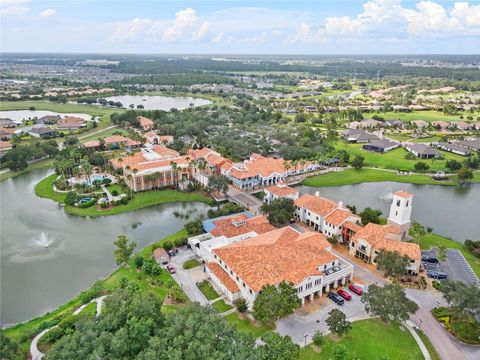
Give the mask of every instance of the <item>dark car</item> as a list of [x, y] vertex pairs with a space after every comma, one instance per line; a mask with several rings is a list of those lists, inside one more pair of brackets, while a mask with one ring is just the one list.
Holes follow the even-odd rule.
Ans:
[[363, 294], [363, 289], [361, 287], [353, 285], [354, 284], [350, 284], [349, 286], [349, 290], [350, 290], [354, 293], [360, 296]]
[[348, 301], [351, 300], [351, 295], [346, 291], [342, 289], [339, 289], [337, 292], [338, 296], [339, 295], [343, 298]]
[[344, 299], [339, 295], [333, 292], [329, 292], [328, 297], [332, 300], [338, 305], [343, 305], [344, 303]]
[[171, 257], [176, 255], [175, 249], [174, 251], [173, 249], [168, 251], [168, 255], [171, 256]]
[[422, 258], [422, 262], [430, 263], [435, 264], [437, 264], [439, 262], [438, 259], [432, 256], [427, 255], [423, 255]]
[[169, 264], [166, 267], [169, 272], [169, 273], [174, 274], [176, 271], [173, 265]]
[[438, 271], [428, 271], [427, 274], [427, 276], [431, 278], [440, 280], [447, 279], [447, 277], [448, 277], [446, 273]]

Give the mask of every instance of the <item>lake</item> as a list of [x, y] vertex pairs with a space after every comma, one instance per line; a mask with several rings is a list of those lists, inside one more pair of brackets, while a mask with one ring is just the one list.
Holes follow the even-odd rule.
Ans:
[[113, 96], [105, 98], [105, 100], [118, 102], [122, 103], [123, 107], [128, 108], [132, 103], [136, 107], [139, 105], [143, 105], [145, 110], [160, 110], [169, 111], [173, 108], [180, 110], [188, 108], [192, 106], [195, 107], [211, 104], [212, 102], [203, 98], [183, 97], [160, 96], [138, 95], [123, 95], [119, 96]]
[[99, 278], [105, 276], [116, 268], [113, 253], [113, 243], [119, 234], [126, 234], [128, 238], [135, 241], [140, 249], [181, 229], [187, 220], [177, 218], [172, 214], [175, 210], [185, 214], [187, 211], [203, 213], [210, 207], [202, 203], [182, 203], [164, 204], [114, 216], [87, 218], [67, 215], [59, 205], [51, 200], [37, 197], [34, 193], [35, 184], [49, 174], [52, 170], [41, 170], [0, 182], [1, 210], [1, 259], [0, 267], [1, 273], [1, 323], [6, 324], [25, 321], [54, 309], [67, 301], [89, 286]]
[[10, 111], [0, 111], [0, 118], [9, 118], [16, 122], [20, 124], [24, 120], [32, 119], [35, 117], [40, 118], [47, 115], [54, 115], [52, 116], [60, 115], [62, 118], [66, 116], [71, 116], [78, 117], [82, 118], [86, 120], [91, 120], [92, 116], [87, 114], [71, 113], [59, 113], [50, 111], [42, 110], [12, 110]]
[[317, 191], [323, 196], [336, 201], [341, 201], [345, 204], [356, 206], [359, 212], [367, 207], [383, 210], [383, 217], [388, 217], [391, 201], [386, 201], [395, 191], [404, 190], [414, 194], [413, 201], [412, 218], [425, 226], [431, 226], [435, 233], [452, 238], [456, 241], [463, 243], [465, 239], [480, 239], [480, 231], [480, 184], [473, 184], [468, 187], [459, 188], [454, 186], [420, 185], [389, 182], [374, 182], [334, 187], [322, 187], [318, 188], [305, 186], [298, 186], [300, 194], [306, 193], [313, 194]]

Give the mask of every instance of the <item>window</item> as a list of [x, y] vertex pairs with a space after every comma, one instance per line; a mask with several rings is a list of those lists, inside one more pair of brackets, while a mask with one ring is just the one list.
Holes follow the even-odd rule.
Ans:
[[236, 275], [236, 280], [239, 281], [239, 277], [237, 276]]
[[246, 287], [244, 282], [242, 282], [242, 286], [245, 288]]
[[315, 279], [315, 286], [320, 285], [321, 281], [321, 279], [317, 279], [316, 281]]
[[399, 215], [398, 214], [398, 211], [395, 211], [395, 216]]
[[251, 289], [249, 290], [250, 294], [254, 294], [253, 293]]
[[305, 287], [307, 291], [309, 289], [312, 287], [312, 283], [311, 282], [307, 284], [306, 285]]
[[406, 202], [406, 207], [410, 206], [409, 205], [409, 201]]
[[324, 265], [323, 269], [326, 269], [327, 267], [327, 265]]
[[401, 203], [401, 201], [399, 200], [397, 200], [396, 206], [399, 207]]

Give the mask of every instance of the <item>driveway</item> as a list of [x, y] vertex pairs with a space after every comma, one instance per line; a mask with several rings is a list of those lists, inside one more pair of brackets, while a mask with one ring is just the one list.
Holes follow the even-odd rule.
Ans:
[[171, 258], [170, 262], [175, 266], [176, 273], [171, 275], [181, 287], [189, 299], [193, 302], [198, 302], [203, 305], [209, 305], [209, 302], [195, 284], [207, 278], [203, 265], [201, 265], [189, 270], [184, 270], [183, 265], [185, 261], [195, 258], [195, 253], [190, 249], [184, 247], [179, 249], [179, 253], [175, 256]]

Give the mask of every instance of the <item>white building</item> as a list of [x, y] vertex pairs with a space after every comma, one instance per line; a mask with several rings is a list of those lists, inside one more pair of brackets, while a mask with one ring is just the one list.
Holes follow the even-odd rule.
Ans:
[[270, 201], [282, 198], [288, 198], [293, 200], [297, 200], [299, 195], [298, 191], [295, 189], [286, 185], [284, 182], [279, 182], [278, 184], [265, 188], [264, 191], [265, 195], [264, 196], [263, 201], [270, 204]]
[[401, 239], [405, 239], [408, 234], [408, 230], [411, 224], [411, 216], [412, 206], [413, 194], [403, 191], [398, 191], [393, 194], [393, 200], [390, 209], [390, 213], [388, 219], [388, 224], [390, 224], [398, 226], [401, 232]]

